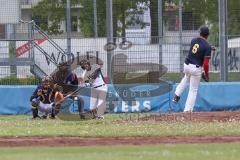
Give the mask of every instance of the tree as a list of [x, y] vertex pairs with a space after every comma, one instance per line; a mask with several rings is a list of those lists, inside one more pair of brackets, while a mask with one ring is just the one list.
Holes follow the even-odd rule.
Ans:
[[[143, 27], [144, 26], [146, 25], [143, 21], [139, 20], [135, 16], [135, 15], [144, 13], [142, 11], [147, 9], [147, 8], [143, 6], [139, 6], [139, 3], [147, 1], [145, 0], [113, 0], [113, 34], [114, 38], [120, 36], [123, 37], [127, 36], [125, 31], [128, 25], [139, 24]], [[79, 0], [79, 2], [83, 7], [83, 8], [80, 12], [80, 27], [84, 36], [92, 36], [94, 35], [93, 14], [93, 4], [91, 0]], [[98, 0], [97, 3], [98, 32], [100, 37], [105, 36], [106, 36], [106, 2], [107, 1], [103, 0], [102, 1]], [[130, 20], [126, 18], [131, 17]]]
[[[214, 37], [218, 37], [219, 28], [218, 11], [218, 0], [206, 0], [202, 1], [196, 0], [184, 0], [184, 4], [185, 10], [193, 11], [195, 15], [199, 18], [198, 21], [203, 25], [207, 23], [211, 28], [211, 35], [210, 40], [214, 43], [218, 43], [218, 39]], [[240, 1], [230, 0], [228, 0], [227, 8], [228, 16], [227, 14], [228, 20], [228, 25], [227, 23], [228, 29], [228, 35], [236, 35], [240, 34], [240, 31], [238, 26], [240, 26]]]
[[[66, 10], [65, 8], [66, 4], [66, 0], [61, 3], [59, 3], [59, 0], [50, 0], [52, 1], [46, 0], [41, 0], [36, 6], [32, 8], [32, 17], [34, 21], [35, 19], [36, 24], [37, 24], [44, 30], [48, 32], [48, 34], [59, 34], [63, 32], [60, 28], [60, 23], [66, 19]], [[48, 23], [49, 20], [52, 23]]]
[[194, 30], [198, 30], [200, 27], [201, 26], [206, 25], [211, 26], [211, 31], [210, 29], [211, 35], [210, 33], [209, 39], [212, 44], [215, 44], [215, 40], [216, 36], [214, 35], [215, 31], [213, 31], [216, 25], [215, 25], [217, 21], [218, 17], [217, 12], [218, 11], [217, 6], [218, 6], [216, 2], [218, 1], [216, 0], [200, 0], [202, 1], [196, 0], [184, 0], [183, 7], [183, 11], [186, 12], [192, 13], [192, 16], [195, 22], [194, 23], [196, 24], [194, 28]]
[[239, 35], [240, 33], [239, 27], [240, 25], [240, 1], [230, 0], [228, 0], [228, 5], [227, 3], [228, 7], [228, 34], [231, 35]]
[[[135, 24], [139, 24], [143, 27], [147, 26], [143, 21], [139, 20], [137, 16], [142, 13], [148, 8], [145, 7], [150, 7], [151, 27], [151, 36], [153, 37], [158, 36], [158, 15], [157, 0], [113, 0], [113, 20], [114, 36], [118, 36], [125, 37], [125, 31], [128, 26]], [[66, 19], [66, 0], [58, 1], [60, 0], [42, 0], [32, 9], [33, 17], [40, 26], [50, 34], [59, 34], [63, 32], [60, 28], [60, 23]], [[207, 23], [211, 28], [212, 33], [218, 33], [218, 0], [183, 0], [183, 12], [187, 13], [191, 13], [197, 26], [199, 25], [203, 25]], [[94, 35], [93, 16], [93, 7], [92, 0], [71, 0], [71, 5], [80, 4], [83, 8], [79, 10], [79, 14], [80, 26], [83, 36], [90, 37]], [[240, 1], [228, 0], [228, 34], [232, 35], [235, 34], [239, 34], [238, 26], [240, 25], [240, 7]], [[106, 0], [97, 0], [98, 32], [100, 37], [106, 36]], [[163, 0], [163, 7], [166, 2], [173, 2], [178, 5], [179, 0]], [[163, 17], [165, 22], [168, 17]], [[144, 3], [144, 6], [139, 5], [140, 3]], [[47, 23], [49, 19], [51, 23]], [[154, 41], [152, 38], [152, 42], [155, 43]], [[176, 16], [178, 13], [176, 10]]]
[[[124, 38], [126, 36], [126, 32], [125, 32], [127, 27], [133, 25], [140, 25], [141, 28], [143, 28], [147, 25], [140, 17], [140, 15], [144, 14], [144, 11], [146, 11], [148, 6], [146, 2], [148, 2], [145, 0], [113, 0], [113, 7], [114, 25], [114, 35], [116, 36], [120, 36]], [[117, 25], [119, 21], [121, 25]]]
[[[41, 0], [32, 10], [32, 15], [35, 20], [39, 26], [50, 34], [59, 34], [63, 32], [60, 28], [61, 21], [65, 21], [66, 17], [66, 0], [58, 1], [60, 0], [51, 0], [49, 3], [49, 0]], [[133, 15], [141, 14], [146, 7], [144, 6], [139, 6], [139, 3], [147, 1], [145, 0], [113, 0], [113, 22], [114, 36], [120, 36], [125, 37], [125, 30], [127, 27], [127, 25], [134, 24], [139, 24], [143, 27], [147, 24], [143, 23], [144, 22], [138, 19]], [[79, 17], [81, 33], [84, 36], [88, 37], [92, 37], [94, 34], [93, 4], [92, 0], [71, 0], [71, 7], [77, 4], [83, 6], [79, 11], [78, 17]], [[98, 32], [100, 37], [106, 36], [106, 0], [96, 0], [97, 4]], [[131, 15], [132, 19], [126, 19]], [[46, 22], [50, 21], [50, 23]]]

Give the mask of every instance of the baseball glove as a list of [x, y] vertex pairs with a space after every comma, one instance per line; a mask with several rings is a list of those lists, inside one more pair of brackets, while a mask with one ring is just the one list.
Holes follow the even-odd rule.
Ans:
[[62, 93], [60, 92], [56, 92], [54, 96], [55, 107], [54, 108], [55, 114], [58, 114], [60, 110], [61, 106], [61, 103], [64, 101], [64, 97]]
[[54, 100], [56, 105], [59, 104], [60, 104], [64, 101], [64, 97], [62, 93], [60, 92], [56, 92], [54, 96]]
[[209, 77], [204, 74], [206, 73], [202, 73], [202, 78], [205, 82], [209, 82]]

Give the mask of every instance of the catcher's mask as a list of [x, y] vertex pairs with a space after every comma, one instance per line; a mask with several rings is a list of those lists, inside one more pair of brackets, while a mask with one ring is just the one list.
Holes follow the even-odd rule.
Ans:
[[67, 72], [69, 70], [70, 66], [68, 63], [69, 62], [60, 62], [58, 65], [58, 69], [63, 72]]
[[41, 81], [44, 88], [48, 88], [50, 85], [50, 77], [46, 76], [47, 77], [44, 77]]

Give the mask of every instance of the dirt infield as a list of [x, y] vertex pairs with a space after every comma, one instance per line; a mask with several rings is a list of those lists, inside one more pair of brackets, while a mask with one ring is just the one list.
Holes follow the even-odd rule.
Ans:
[[161, 114], [157, 114], [144, 117], [139, 120], [145, 121], [154, 120], [152, 121], [165, 122], [163, 121], [169, 122], [173, 121], [175, 122], [179, 122], [183, 121], [183, 122], [187, 121], [196, 122], [225, 122], [240, 121], [240, 112], [192, 112], [188, 113], [175, 113]]
[[[0, 147], [12, 147], [47, 146], [96, 146], [119, 145], [136, 145], [159, 144], [174, 144], [185, 143], [183, 144], [190, 143], [240, 143], [240, 135], [238, 136], [194, 136], [186, 137], [178, 136], [156, 137], [0, 137]], [[153, 121], [161, 123], [162, 122], [194, 122], [202, 122], [206, 123], [213, 122], [225, 122], [240, 121], [240, 112], [198, 112], [194, 113], [177, 113], [159, 114], [151, 115], [139, 118], [137, 121], [142, 122], [149, 121]], [[124, 120], [124, 123], [128, 123], [128, 120]]]
[[137, 145], [160, 144], [178, 144], [183, 143], [181, 144], [198, 143], [240, 143], [240, 136], [205, 136], [183, 137], [173, 136], [171, 137], [104, 137], [106, 138], [100, 137], [32, 137], [10, 138], [0, 138], [0, 147], [25, 147], [36, 146], [34, 147], [43, 146], [48, 146], [52, 147], [59, 146], [95, 146], [128, 145]]

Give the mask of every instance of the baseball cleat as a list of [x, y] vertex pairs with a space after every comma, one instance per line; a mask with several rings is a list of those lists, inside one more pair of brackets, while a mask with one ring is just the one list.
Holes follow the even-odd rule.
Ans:
[[33, 116], [32, 119], [38, 119], [36, 118], [41, 119], [42, 119], [38, 114], [37, 116]]
[[43, 115], [42, 114], [41, 119], [47, 119], [47, 115]]
[[179, 103], [178, 102], [180, 99], [180, 97], [176, 95], [175, 95], [172, 101], [175, 103]]
[[55, 115], [52, 115], [48, 118], [52, 119], [55, 119]]
[[80, 119], [86, 119], [85, 115], [82, 113], [80, 115]]
[[104, 119], [104, 116], [97, 116], [96, 120], [97, 119]]

